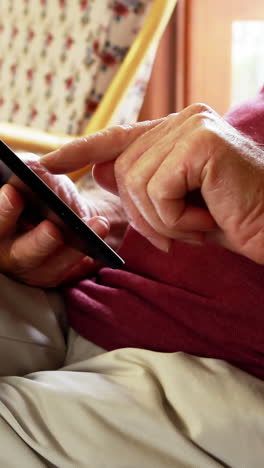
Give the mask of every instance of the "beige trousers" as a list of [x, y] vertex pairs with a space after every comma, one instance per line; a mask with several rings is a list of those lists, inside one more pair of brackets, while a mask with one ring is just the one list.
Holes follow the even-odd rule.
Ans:
[[107, 352], [83, 339], [71, 330], [67, 347], [62, 326], [63, 304], [57, 293], [26, 287], [0, 275], [0, 325], [1, 329], [0, 348], [0, 468], [32, 468], [45, 467], [76, 468], [214, 468], [219, 467], [264, 468], [264, 383], [220, 361], [198, 358], [181, 353], [161, 353], [129, 348]]

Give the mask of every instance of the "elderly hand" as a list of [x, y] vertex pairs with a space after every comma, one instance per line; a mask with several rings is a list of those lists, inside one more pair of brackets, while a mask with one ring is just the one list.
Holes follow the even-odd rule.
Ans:
[[[64, 244], [62, 235], [58, 228], [49, 221], [45, 220], [32, 229], [25, 228], [25, 222], [22, 222], [21, 214], [25, 205], [22, 194], [18, 193], [13, 186], [6, 184], [0, 189], [0, 271], [30, 285], [46, 287], [53, 287], [65, 281], [80, 278], [91, 272], [96, 267], [96, 262]], [[106, 236], [109, 230], [108, 221], [104, 217], [94, 216], [96, 212], [94, 207], [87, 204], [78, 193], [73, 183], [65, 176], [54, 176], [46, 171], [43, 165], [40, 165], [37, 157], [32, 156], [26, 161], [32, 168], [76, 213], [86, 221], [88, 225], [102, 237]]]
[[[196, 243], [215, 242], [264, 265], [264, 152], [258, 145], [238, 132], [210, 108], [202, 104], [195, 104], [178, 113], [157, 121], [136, 124], [132, 126], [116, 127], [71, 143], [43, 159], [44, 166], [54, 173], [64, 173], [79, 169], [90, 162], [94, 164], [94, 175], [98, 183], [111, 191], [119, 193], [130, 223], [156, 246], [167, 251], [173, 238]], [[196, 198], [197, 189], [202, 196], [203, 202]]]

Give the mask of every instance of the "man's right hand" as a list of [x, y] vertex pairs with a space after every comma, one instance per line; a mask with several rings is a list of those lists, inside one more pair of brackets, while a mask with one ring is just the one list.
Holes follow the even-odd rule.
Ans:
[[196, 104], [160, 120], [112, 128], [70, 143], [44, 158], [43, 165], [54, 174], [71, 172], [89, 164], [95, 164], [93, 173], [96, 181], [103, 187], [119, 195], [127, 217], [132, 226], [153, 244], [163, 250], [168, 251], [174, 238], [197, 243], [214, 242], [249, 258], [257, 263], [264, 264], [264, 152], [262, 147], [240, 133], [209, 107], [203, 104]]

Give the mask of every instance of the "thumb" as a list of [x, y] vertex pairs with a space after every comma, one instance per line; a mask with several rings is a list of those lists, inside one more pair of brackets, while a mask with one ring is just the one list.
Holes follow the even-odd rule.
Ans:
[[93, 164], [102, 163], [116, 159], [129, 145], [141, 135], [154, 127], [165, 119], [158, 120], [141, 122], [131, 125], [125, 125], [115, 126], [97, 133], [75, 140], [63, 146], [59, 149], [41, 158], [40, 162], [51, 172], [55, 174], [68, 173], [78, 170], [84, 167], [88, 164]]

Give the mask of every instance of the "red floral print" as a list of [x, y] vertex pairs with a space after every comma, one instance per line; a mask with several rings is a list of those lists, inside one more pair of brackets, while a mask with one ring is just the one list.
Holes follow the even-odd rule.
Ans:
[[[22, 10], [22, 21], [17, 22], [16, 0], [0, 0], [0, 38], [8, 50], [9, 60], [6, 60], [6, 50], [0, 50], [0, 108], [3, 118], [22, 125], [37, 126], [44, 129], [49, 128], [65, 134], [70, 124], [70, 132], [75, 135], [79, 127], [83, 128], [97, 109], [113, 77], [113, 72], [122, 62], [137, 32], [142, 26], [144, 18], [139, 18], [138, 12], [145, 4], [147, 9], [151, 0], [106, 0], [104, 14], [100, 15], [100, 0], [35, 0], [21, 0]], [[82, 94], [83, 104], [76, 109], [76, 97]], [[68, 106], [64, 116], [58, 111], [63, 105]], [[5, 95], [11, 95], [15, 98], [8, 104]], [[38, 100], [35, 95], [37, 83], [42, 84], [38, 89]], [[56, 40], [58, 50], [52, 50]], [[89, 81], [85, 79], [85, 73], [89, 73]], [[35, 14], [34, 2], [37, 9], [37, 18]], [[126, 108], [124, 114], [131, 112]], [[4, 11], [7, 17], [1, 16]], [[9, 8], [1, 5], [9, 4]], [[117, 117], [118, 123], [120, 118], [119, 113]], [[11, 25], [7, 30], [6, 24]], [[74, 52], [78, 44], [78, 51]]]
[[120, 2], [116, 2], [113, 7], [115, 13], [119, 16], [125, 16], [129, 13], [129, 9], [124, 4]]
[[49, 46], [53, 40], [53, 35], [49, 32], [48, 34], [47, 32], [46, 41], [47, 46]]
[[18, 112], [18, 111], [20, 108], [20, 106], [18, 102], [14, 102], [12, 112], [13, 114], [17, 112]]
[[66, 48], [69, 50], [74, 42], [74, 39], [70, 36], [68, 36], [66, 40]]
[[68, 90], [72, 88], [74, 80], [73, 77], [68, 77], [65, 81], [66, 90], [67, 88]]
[[54, 75], [50, 72], [46, 74], [45, 77], [45, 81], [47, 85], [50, 85], [52, 82], [53, 76]]
[[80, 2], [80, 6], [82, 11], [85, 10], [85, 9], [88, 5], [88, 0], [81, 0]]
[[18, 33], [18, 29], [15, 25], [12, 30], [12, 34], [11, 35], [13, 39], [15, 38]]
[[94, 52], [98, 55], [99, 51], [99, 47], [100, 43], [99, 45], [99, 40], [95, 40], [93, 43], [93, 48]]
[[27, 79], [31, 81], [33, 79], [34, 71], [31, 67], [30, 69], [27, 69], [26, 76], [27, 74]]
[[51, 126], [55, 123], [57, 119], [57, 115], [54, 113], [53, 112], [50, 116], [49, 121], [49, 125]]
[[86, 105], [85, 113], [87, 114], [91, 114], [94, 113], [98, 106], [99, 102], [94, 99], [91, 98], [87, 100]]
[[30, 116], [30, 120], [34, 120], [36, 117], [38, 113], [36, 108], [33, 108], [31, 111]]
[[29, 30], [28, 35], [28, 41], [32, 41], [35, 35], [34, 31], [33, 30]]
[[112, 53], [108, 52], [103, 52], [101, 55], [101, 57], [102, 61], [105, 66], [112, 66], [116, 64], [117, 63], [116, 60], [115, 56]]
[[15, 63], [10, 66], [10, 70], [13, 76], [14, 75], [16, 74], [17, 67], [17, 64]]

